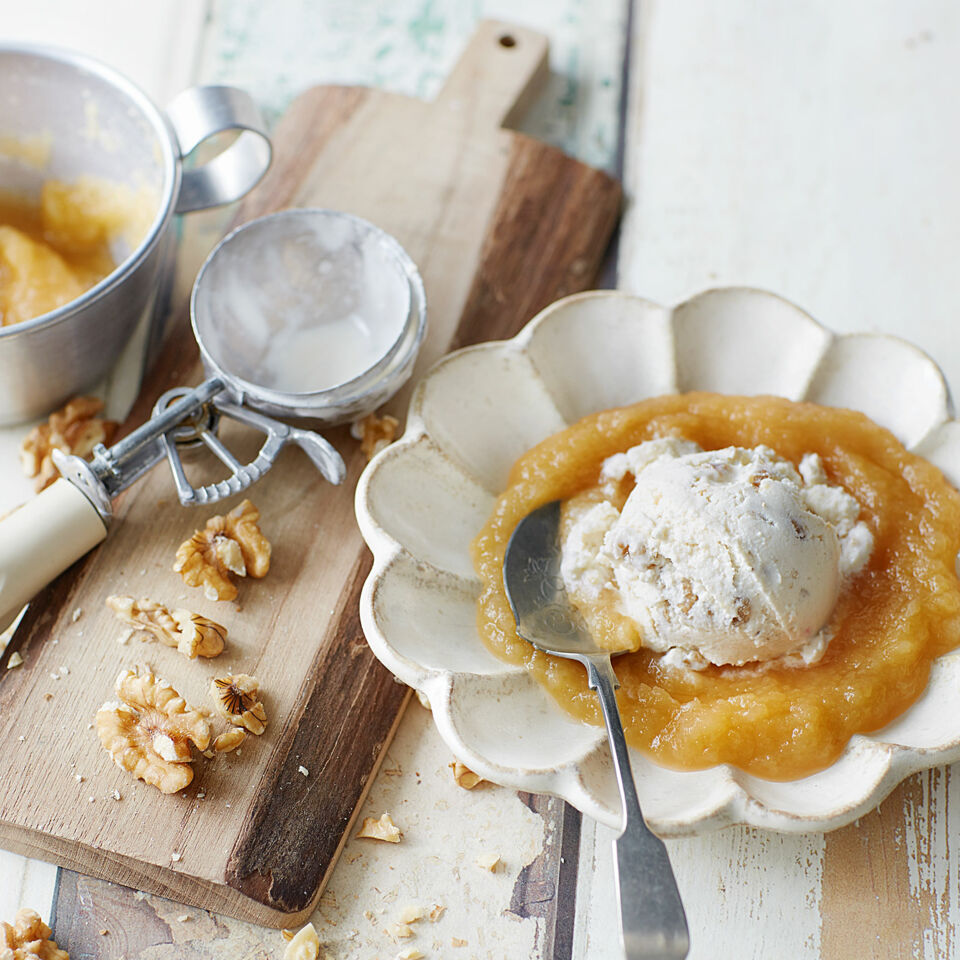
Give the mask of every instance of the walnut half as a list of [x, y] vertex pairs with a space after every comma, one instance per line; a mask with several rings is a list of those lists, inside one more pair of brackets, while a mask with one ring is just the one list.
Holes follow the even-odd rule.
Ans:
[[193, 778], [191, 743], [201, 751], [209, 747], [210, 733], [208, 720], [197, 710], [190, 708], [173, 687], [149, 671], [142, 673], [127, 669], [119, 675], [116, 682], [116, 691], [121, 703], [105, 703], [96, 714], [96, 729], [101, 742], [116, 764], [166, 794], [174, 793], [189, 785]]
[[12, 925], [5, 922], [0, 922], [0, 960], [70, 960], [67, 951], [59, 949], [55, 941], [51, 940], [52, 930], [34, 910], [24, 908], [17, 912]]
[[26, 436], [21, 445], [21, 462], [24, 473], [35, 480], [35, 489], [39, 492], [46, 488], [58, 477], [59, 473], [52, 460], [53, 449], [83, 457], [89, 456], [97, 443], [110, 443], [118, 427], [117, 422], [101, 419], [95, 416], [103, 410], [103, 402], [96, 397], [82, 396], [70, 400], [64, 407], [50, 415], [47, 422], [37, 426]]
[[179, 573], [188, 586], [203, 586], [206, 598], [213, 600], [235, 600], [237, 589], [229, 574], [262, 578], [270, 569], [271, 545], [258, 528], [259, 511], [247, 498], [224, 516], [215, 516], [209, 519], [203, 529], [198, 531], [178, 548], [173, 569]]
[[265, 729], [267, 718], [264, 706], [260, 699], [258, 680], [254, 677], [244, 674], [212, 679], [210, 692], [215, 704], [217, 712], [235, 726], [242, 727], [256, 735], [261, 735]]
[[173, 647], [189, 659], [194, 659], [198, 656], [208, 658], [216, 657], [223, 651], [227, 628], [207, 618], [183, 609], [168, 610], [164, 605], [145, 598], [138, 600], [128, 596], [109, 596], [105, 602], [121, 621], [135, 629], [148, 632], [163, 644]]

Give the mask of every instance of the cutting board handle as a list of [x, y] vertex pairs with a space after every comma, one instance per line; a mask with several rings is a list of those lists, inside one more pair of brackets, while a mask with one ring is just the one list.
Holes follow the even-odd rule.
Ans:
[[491, 127], [509, 126], [522, 114], [548, 74], [548, 40], [544, 35], [529, 29], [501, 21], [486, 20], [479, 23], [437, 98], [438, 103], [460, 110], [469, 110], [471, 118], [479, 124]]

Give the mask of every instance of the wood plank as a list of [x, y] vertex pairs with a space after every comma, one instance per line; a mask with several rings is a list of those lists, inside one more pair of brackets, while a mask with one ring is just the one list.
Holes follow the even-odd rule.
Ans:
[[[951, 92], [960, 76], [960, 20], [951, 4], [774, 4], [760, 15], [748, 1], [714, 5], [695, 0], [641, 2], [630, 51], [633, 61], [625, 184], [631, 203], [622, 228], [620, 287], [665, 303], [675, 303], [707, 287], [742, 284], [764, 287], [790, 298], [834, 330], [891, 332], [917, 343], [938, 359], [955, 391], [960, 385], [960, 354], [956, 351], [953, 318], [958, 291], [951, 236], [958, 218], [953, 170], [960, 152]], [[875, 812], [837, 833], [791, 839], [800, 871], [782, 869], [781, 859], [767, 860], [763, 836], [740, 838], [746, 858], [732, 862], [723, 834], [690, 842], [691, 860], [699, 865], [684, 891], [692, 921], [694, 956], [922, 957], [926, 960], [955, 955], [960, 901], [956, 885], [956, 767], [921, 775], [892, 793]], [[702, 933], [697, 913], [718, 921]]]
[[[403, 694], [360, 644], [352, 598], [364, 570], [364, 549], [352, 517], [352, 485], [362, 466], [360, 453], [342, 430], [330, 434], [347, 459], [349, 482], [337, 489], [324, 486], [300, 454], [287, 454], [252, 494], [264, 512], [263, 527], [278, 547], [269, 580], [242, 588], [242, 616], [190, 596], [193, 607], [227, 623], [233, 644], [225, 658], [233, 670], [258, 674], [267, 693], [271, 723], [263, 739], [244, 750], [243, 763], [229, 757], [204, 766], [193, 787], [176, 798], [161, 798], [110, 766], [91, 736], [66, 734], [68, 751], [87, 780], [79, 789], [68, 772], [44, 763], [52, 743], [63, 738], [59, 716], [89, 715], [110, 693], [110, 679], [133, 654], [114, 643], [115, 625], [101, 605], [106, 593], [129, 592], [177, 603], [184, 589], [169, 568], [171, 551], [197, 524], [197, 516], [172, 503], [170, 480], [159, 470], [125, 493], [119, 508], [123, 518], [105, 545], [47, 592], [14, 640], [29, 662], [0, 681], [0, 704], [26, 704], [29, 709], [0, 717], [0, 742], [10, 743], [25, 726], [37, 732], [16, 753], [16, 771], [2, 768], [14, 755], [0, 749], [0, 838], [10, 845], [42, 851], [77, 869], [208, 905], [216, 889], [216, 908], [266, 922], [289, 925], [310, 913], [392, 732]], [[619, 190], [611, 178], [553, 154], [548, 148], [491, 126], [542, 72], [546, 45], [536, 33], [509, 28], [517, 43], [508, 49], [497, 42], [505, 27], [488, 23], [463, 57], [468, 75], [488, 70], [495, 85], [455, 83], [431, 105], [381, 93], [327, 88], [309, 93], [276, 133], [278, 164], [238, 216], [242, 220], [285, 204], [335, 206], [373, 219], [399, 238], [422, 267], [431, 307], [431, 333], [418, 364], [421, 370], [446, 349], [468, 316], [470, 337], [484, 338], [483, 324], [497, 322], [496, 332], [513, 332], [559, 291], [587, 287], [617, 214]], [[149, 407], [163, 382], [192, 382], [200, 375], [181, 322], [172, 326], [165, 367], [152, 377], [138, 409]], [[574, 237], [552, 247], [549, 263], [523, 236], [508, 258], [518, 211], [535, 210], [549, 222], [576, 228]], [[148, 656], [191, 702], [204, 703], [208, 671], [178, 662], [173, 651], [151, 647]], [[316, 772], [343, 769], [347, 743], [357, 760], [333, 786], [350, 790], [331, 799]], [[69, 663], [71, 674], [46, 701], [57, 664]], [[498, 297], [473, 306], [478, 274]], [[515, 158], [524, 172], [512, 180], [506, 174]], [[69, 616], [76, 605], [86, 612], [76, 625]], [[119, 807], [108, 799], [113, 788], [124, 795]], [[354, 670], [330, 670], [330, 664], [352, 664]], [[301, 764], [313, 773], [306, 781], [297, 771]]]

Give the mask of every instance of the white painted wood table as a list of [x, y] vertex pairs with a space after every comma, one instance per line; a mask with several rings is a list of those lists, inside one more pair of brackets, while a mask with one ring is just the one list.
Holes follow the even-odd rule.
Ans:
[[[132, 4], [120, 0], [48, 1], [4, 9], [4, 36], [82, 48], [124, 70], [161, 103], [193, 81], [244, 85], [276, 117], [299, 90], [316, 82], [359, 82], [430, 97], [480, 15], [518, 20], [551, 36], [552, 81], [523, 128], [594, 164], [621, 171], [631, 200], [624, 219], [616, 269], [620, 287], [673, 303], [709, 285], [749, 284], [777, 290], [837, 330], [875, 330], [906, 336], [935, 355], [953, 388], [960, 386], [954, 315], [960, 296], [960, 191], [955, 187], [960, 141], [953, 100], [960, 78], [960, 9], [948, 0], [753, 3], [748, 0], [591, 0], [455, 0], [212, 2], [185, 0]], [[390, 809], [418, 839], [395, 847], [348, 846], [314, 920], [331, 958], [392, 957], [402, 948], [383, 932], [404, 904], [444, 905], [439, 922], [421, 925], [413, 944], [428, 957], [604, 958], [617, 956], [609, 835], [555, 802], [537, 801], [491, 785], [468, 794], [453, 785], [446, 766], [450, 758], [422, 708], [408, 711], [363, 813]], [[942, 768], [912, 778], [860, 823], [828, 835], [780, 836], [738, 828], [669, 844], [692, 924], [693, 958], [955, 958], [960, 895], [956, 834], [960, 774]], [[25, 904], [56, 917], [56, 933], [79, 957], [272, 957], [283, 953], [280, 934], [58, 871], [48, 865], [0, 852], [0, 919]], [[30, 486], [15, 471], [20, 429], [0, 432], [0, 510], [30, 495]], [[179, 285], [184, 290], [223, 217], [206, 213], [182, 244]], [[135, 387], [140, 339], [104, 388], [112, 413], [121, 414]], [[539, 886], [529, 867], [555, 842], [572, 855], [555, 882]], [[505, 858], [505, 870], [487, 875], [472, 865], [480, 846], [496, 846]]]

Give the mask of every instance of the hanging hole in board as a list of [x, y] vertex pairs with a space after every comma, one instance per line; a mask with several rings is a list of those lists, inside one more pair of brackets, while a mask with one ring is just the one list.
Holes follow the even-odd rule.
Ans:
[[514, 48], [517, 44], [517, 40], [511, 34], [504, 34], [499, 37], [499, 45], [505, 48]]

